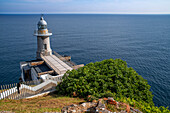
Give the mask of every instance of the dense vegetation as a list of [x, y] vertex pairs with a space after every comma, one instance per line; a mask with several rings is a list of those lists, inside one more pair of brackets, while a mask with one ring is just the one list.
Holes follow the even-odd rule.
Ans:
[[131, 103], [135, 103], [138, 104], [138, 108], [142, 110], [144, 112], [160, 112], [164, 111], [168, 112], [170, 111], [166, 108], [162, 107], [159, 108], [154, 106], [153, 101], [153, 96], [150, 90], [150, 86], [145, 79], [142, 78], [133, 68], [129, 67], [128, 67], [126, 62], [120, 59], [112, 60], [114, 59], [107, 59], [109, 60], [104, 60], [100, 62], [90, 63], [83, 67], [76, 70], [69, 71], [64, 75], [63, 80], [57, 87], [57, 90], [58, 94], [71, 96], [76, 94], [77, 96], [85, 98], [89, 95], [93, 95], [91, 96], [95, 98], [110, 97], [108, 96], [113, 97], [117, 99], [119, 101], [126, 101], [126, 99], [130, 99]]
[[[129, 104], [130, 106], [135, 108], [138, 109], [144, 113], [170, 113], [170, 110], [169, 112], [168, 107], [166, 109], [164, 106], [158, 107], [155, 106], [143, 101], [137, 101], [133, 99], [123, 97], [119, 98], [120, 97], [114, 97], [115, 100], [121, 102]], [[108, 109], [109, 108], [111, 109], [109, 110], [115, 111], [114, 108], [115, 110], [114, 106], [110, 105], [106, 105]]]
[[149, 91], [150, 87], [145, 79], [144, 79], [139, 75], [137, 73], [134, 69], [130, 67], [131, 68], [128, 67], [126, 62], [120, 59], [112, 60], [114, 59], [107, 59], [109, 60], [104, 60], [100, 62], [92, 63], [90, 63], [83, 67], [76, 70], [69, 71], [65, 74], [64, 79], [62, 83], [58, 85], [57, 89], [61, 94], [70, 95], [74, 92], [80, 97], [85, 97], [88, 95], [92, 95], [96, 97], [102, 97], [106, 95], [106, 93], [110, 92], [114, 94], [114, 96], [122, 97], [120, 96], [128, 97], [132, 98], [136, 100], [143, 100], [146, 102], [151, 103], [153, 97], [151, 92]]

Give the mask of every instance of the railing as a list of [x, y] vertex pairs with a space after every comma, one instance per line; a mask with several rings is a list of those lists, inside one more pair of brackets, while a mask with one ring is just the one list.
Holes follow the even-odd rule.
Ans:
[[1, 85], [0, 88], [1, 88], [0, 91], [0, 99], [7, 99], [5, 98], [12, 99], [21, 99], [29, 97], [42, 93], [49, 91], [55, 90], [56, 87], [58, 83], [62, 81], [62, 79], [63, 75], [53, 76], [49, 75], [49, 77], [48, 75], [44, 82], [42, 80], [30, 81], [24, 82], [20, 84], [19, 90], [18, 92], [17, 83], [15, 83], [7, 85]]
[[44, 36], [48, 35], [48, 36], [52, 35], [52, 32], [48, 30], [34, 30], [34, 35], [37, 36], [37, 35], [40, 36]]
[[62, 82], [62, 77], [63, 79], [64, 74], [56, 76], [51, 76], [50, 74], [49, 81], [50, 79], [58, 82], [60, 82], [58, 83]]
[[65, 63], [71, 67], [78, 65], [72, 61], [67, 62], [69, 61], [64, 61]]
[[62, 56], [56, 52], [54, 51], [53, 50], [54, 55], [59, 58], [63, 57]]
[[30, 86], [33, 86], [43, 83], [43, 80], [41, 79], [37, 79], [39, 80], [27, 81], [21, 83], [26, 85]]
[[[74, 66], [78, 65], [74, 62], [72, 61], [63, 60], [63, 62], [64, 62], [71, 67]], [[64, 56], [62, 56], [56, 52], [54, 51], [53, 50], [54, 55], [59, 58], [59, 59], [63, 57]]]

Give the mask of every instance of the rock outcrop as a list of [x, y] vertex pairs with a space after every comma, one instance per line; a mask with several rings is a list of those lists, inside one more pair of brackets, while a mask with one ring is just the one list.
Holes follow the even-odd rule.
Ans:
[[[99, 99], [97, 103], [93, 102], [88, 102], [82, 103], [78, 105], [74, 104], [69, 106], [62, 107], [64, 108], [60, 111], [63, 113], [82, 113], [86, 112], [93, 113], [143, 113], [137, 109], [133, 109], [135, 108], [129, 106], [128, 104], [120, 102], [115, 101], [112, 97], [108, 97], [108, 98]], [[110, 111], [106, 108], [106, 104], [109, 105], [107, 104], [113, 105], [113, 106], [115, 109], [124, 108], [120, 111], [112, 112]]]

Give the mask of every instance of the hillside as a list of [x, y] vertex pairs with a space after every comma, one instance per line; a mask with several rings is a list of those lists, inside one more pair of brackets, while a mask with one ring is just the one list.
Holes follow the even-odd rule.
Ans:
[[63, 107], [72, 104], [77, 104], [81, 102], [84, 102], [84, 100], [79, 98], [75, 98], [60, 96], [55, 95], [57, 94], [52, 94], [48, 95], [40, 97], [29, 99], [13, 100], [5, 99], [7, 100], [0, 100], [0, 112], [3, 111], [9, 111], [17, 113], [34, 113], [51, 112], [60, 112]]

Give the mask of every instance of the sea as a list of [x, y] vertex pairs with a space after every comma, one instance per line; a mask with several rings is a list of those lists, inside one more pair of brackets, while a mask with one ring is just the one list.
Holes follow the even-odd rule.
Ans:
[[[49, 29], [53, 34], [50, 38], [51, 46], [52, 50], [57, 52], [62, 55], [69, 55], [73, 58], [71, 59], [78, 64], [87, 64], [91, 62], [101, 61], [105, 59], [113, 58], [114, 59], [118, 58], [122, 59], [127, 62], [128, 66], [134, 68], [137, 72], [141, 76], [148, 81], [149, 85], [151, 85], [151, 90], [154, 96], [153, 100], [156, 106], [170, 106], [170, 15], [123, 15], [101, 14], [45, 14], [44, 17], [48, 24]], [[39, 14], [18, 15], [14, 14], [8, 15], [9, 14], [2, 15], [1, 13], [0, 18], [0, 85], [14, 83], [18, 82], [21, 74], [20, 67], [20, 61], [27, 61], [36, 59], [37, 39], [34, 35], [33, 37], [34, 32], [37, 28], [37, 24], [41, 15]]]

